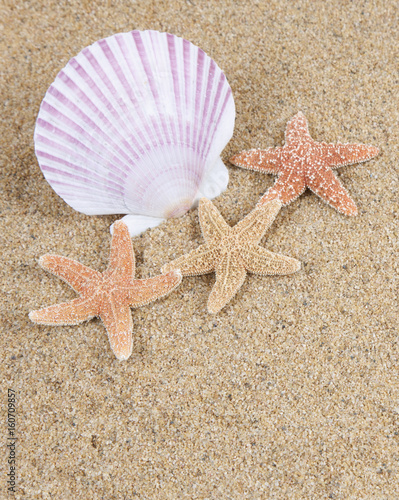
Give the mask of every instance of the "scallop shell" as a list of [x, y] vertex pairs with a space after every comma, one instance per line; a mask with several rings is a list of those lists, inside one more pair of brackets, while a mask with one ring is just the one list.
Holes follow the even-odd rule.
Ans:
[[181, 216], [202, 197], [215, 198], [227, 187], [228, 172], [219, 155], [233, 134], [235, 115], [235, 107], [231, 89], [224, 74], [214, 61], [200, 49], [188, 41], [171, 34], [152, 31], [133, 31], [114, 35], [99, 41], [84, 49], [61, 70], [47, 92], [41, 105], [34, 134], [36, 156], [45, 177], [57, 194], [76, 210], [89, 215], [110, 214], [130, 214], [123, 218], [133, 236], [150, 227], [154, 227], [167, 218]]

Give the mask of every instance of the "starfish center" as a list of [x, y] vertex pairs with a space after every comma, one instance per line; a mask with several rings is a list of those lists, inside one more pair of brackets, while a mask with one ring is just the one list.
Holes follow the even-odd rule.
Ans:
[[239, 235], [235, 234], [234, 232], [230, 231], [229, 233], [224, 236], [223, 237], [221, 241], [221, 245], [220, 245], [223, 252], [228, 252], [240, 246], [240, 239]]
[[295, 151], [299, 158], [301, 164], [305, 158], [309, 158], [312, 154], [313, 153], [312, 149], [312, 145], [308, 142], [302, 142], [302, 141], [296, 146]]

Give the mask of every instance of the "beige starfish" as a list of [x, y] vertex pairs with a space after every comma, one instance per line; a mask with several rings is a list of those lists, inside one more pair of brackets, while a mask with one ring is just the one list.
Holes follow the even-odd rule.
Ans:
[[187, 254], [169, 263], [162, 268], [162, 272], [168, 272], [174, 269], [180, 271], [185, 276], [205, 274], [216, 271], [216, 282], [208, 299], [208, 312], [217, 313], [229, 302], [242, 285], [248, 272], [264, 275], [281, 275], [293, 273], [299, 270], [300, 262], [296, 259], [273, 253], [258, 245], [262, 237], [275, 218], [281, 207], [281, 202], [276, 199], [256, 208], [234, 227], [228, 226], [214, 205], [209, 200], [202, 198], [199, 205], [199, 216], [200, 224], [205, 243]]
[[114, 224], [114, 231], [111, 243], [110, 261], [107, 270], [101, 273], [85, 266], [74, 260], [59, 255], [43, 255], [39, 261], [39, 265], [66, 281], [81, 296], [67, 303], [58, 304], [30, 313], [29, 318], [36, 323], [50, 325], [76, 325], [97, 316], [101, 318], [107, 330], [111, 347], [119, 361], [128, 359], [132, 351], [132, 332], [133, 326], [130, 307], [140, 307], [168, 294], [180, 284], [182, 277], [178, 271], [174, 271], [148, 279], [134, 279], [135, 269], [135, 260], [133, 248], [127, 227], [123, 222], [119, 221]]
[[378, 148], [369, 145], [357, 144], [330, 144], [314, 141], [309, 134], [307, 120], [300, 111], [288, 122], [285, 134], [285, 143], [284, 147], [269, 148], [264, 150], [256, 149], [241, 152], [230, 159], [231, 163], [244, 168], [277, 174], [278, 178], [274, 185], [270, 188], [259, 202], [260, 204], [268, 201], [278, 196], [284, 205], [288, 204], [302, 194], [307, 187], [329, 204], [346, 215], [357, 215], [357, 208], [354, 202], [333, 172], [332, 169], [369, 160], [379, 153]]

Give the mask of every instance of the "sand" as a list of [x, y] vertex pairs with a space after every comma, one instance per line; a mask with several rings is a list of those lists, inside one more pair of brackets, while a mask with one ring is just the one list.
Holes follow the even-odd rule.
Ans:
[[[350, 1], [153, 1], [39, 1], [33, 2], [4, 2], [0, 8], [1, 168], [1, 404], [3, 455], [0, 465], [0, 498], [7, 498], [8, 457], [7, 388], [16, 391], [16, 499], [357, 499], [399, 499], [398, 220], [398, 117], [399, 6], [394, 0]], [[134, 336], [133, 356], [126, 362], [119, 362], [111, 351], [105, 330], [99, 319], [73, 327], [36, 326], [28, 320], [29, 311], [76, 297], [70, 286], [39, 268], [38, 258], [45, 253], [63, 254], [101, 271], [107, 266], [110, 240], [109, 226], [118, 216], [86, 216], [72, 210], [45, 181], [34, 154], [33, 129], [41, 100], [59, 70], [84, 47], [105, 36], [134, 29], [154, 29], [182, 36], [205, 50], [223, 69], [233, 90], [237, 111], [235, 134], [222, 154], [231, 174], [228, 189], [214, 202], [231, 226], [247, 215], [274, 180], [273, 176], [247, 171], [228, 164], [228, 158], [242, 149], [282, 145], [286, 123], [299, 109], [306, 114], [314, 140], [332, 142], [356, 142], [377, 145], [382, 153], [373, 161], [340, 169], [337, 174], [359, 207], [358, 217], [344, 217], [309, 191], [281, 211], [262, 243], [266, 248], [301, 260], [302, 271], [287, 277], [249, 276], [235, 298], [216, 316], [207, 313], [206, 304], [215, 275], [186, 278], [172, 295], [133, 312]], [[139, 277], [155, 276], [165, 263], [202, 243], [196, 208], [181, 218], [171, 220], [133, 239]]]

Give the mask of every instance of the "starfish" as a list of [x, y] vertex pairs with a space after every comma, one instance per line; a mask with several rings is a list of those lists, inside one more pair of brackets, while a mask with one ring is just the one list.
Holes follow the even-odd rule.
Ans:
[[132, 351], [132, 332], [133, 326], [130, 307], [140, 307], [168, 294], [180, 284], [182, 277], [177, 271], [147, 279], [134, 279], [135, 269], [135, 260], [133, 248], [127, 227], [123, 222], [119, 221], [114, 224], [114, 229], [111, 245], [109, 267], [103, 272], [99, 272], [87, 267], [76, 261], [62, 256], [46, 254], [40, 258], [39, 262], [41, 266], [67, 282], [73, 289], [79, 293], [80, 297], [68, 302], [51, 306], [47, 308], [31, 312], [28, 317], [35, 323], [50, 325], [76, 325], [95, 317], [100, 317], [106, 327], [111, 347], [119, 361], [128, 359]]
[[300, 262], [296, 259], [273, 253], [258, 245], [264, 234], [274, 220], [281, 207], [281, 202], [276, 199], [256, 208], [234, 227], [230, 227], [213, 204], [205, 198], [201, 198], [199, 206], [199, 220], [205, 243], [197, 248], [164, 266], [161, 272], [168, 272], [174, 269], [180, 271], [183, 276], [188, 276], [205, 274], [215, 271], [216, 275], [216, 282], [208, 299], [208, 312], [217, 313], [231, 300], [242, 285], [248, 272], [264, 275], [283, 275], [293, 273], [299, 270]]
[[273, 187], [269, 189], [259, 202], [261, 204], [278, 196], [285, 206], [302, 194], [307, 187], [338, 211], [347, 215], [357, 215], [357, 207], [331, 169], [347, 165], [366, 161], [374, 157], [379, 153], [379, 149], [371, 145], [355, 144], [330, 144], [314, 141], [309, 133], [307, 120], [300, 111], [288, 122], [285, 134], [285, 143], [283, 147], [270, 148], [263, 150], [255, 149], [241, 152], [231, 158], [230, 162], [237, 166], [269, 173], [277, 174], [278, 178]]

